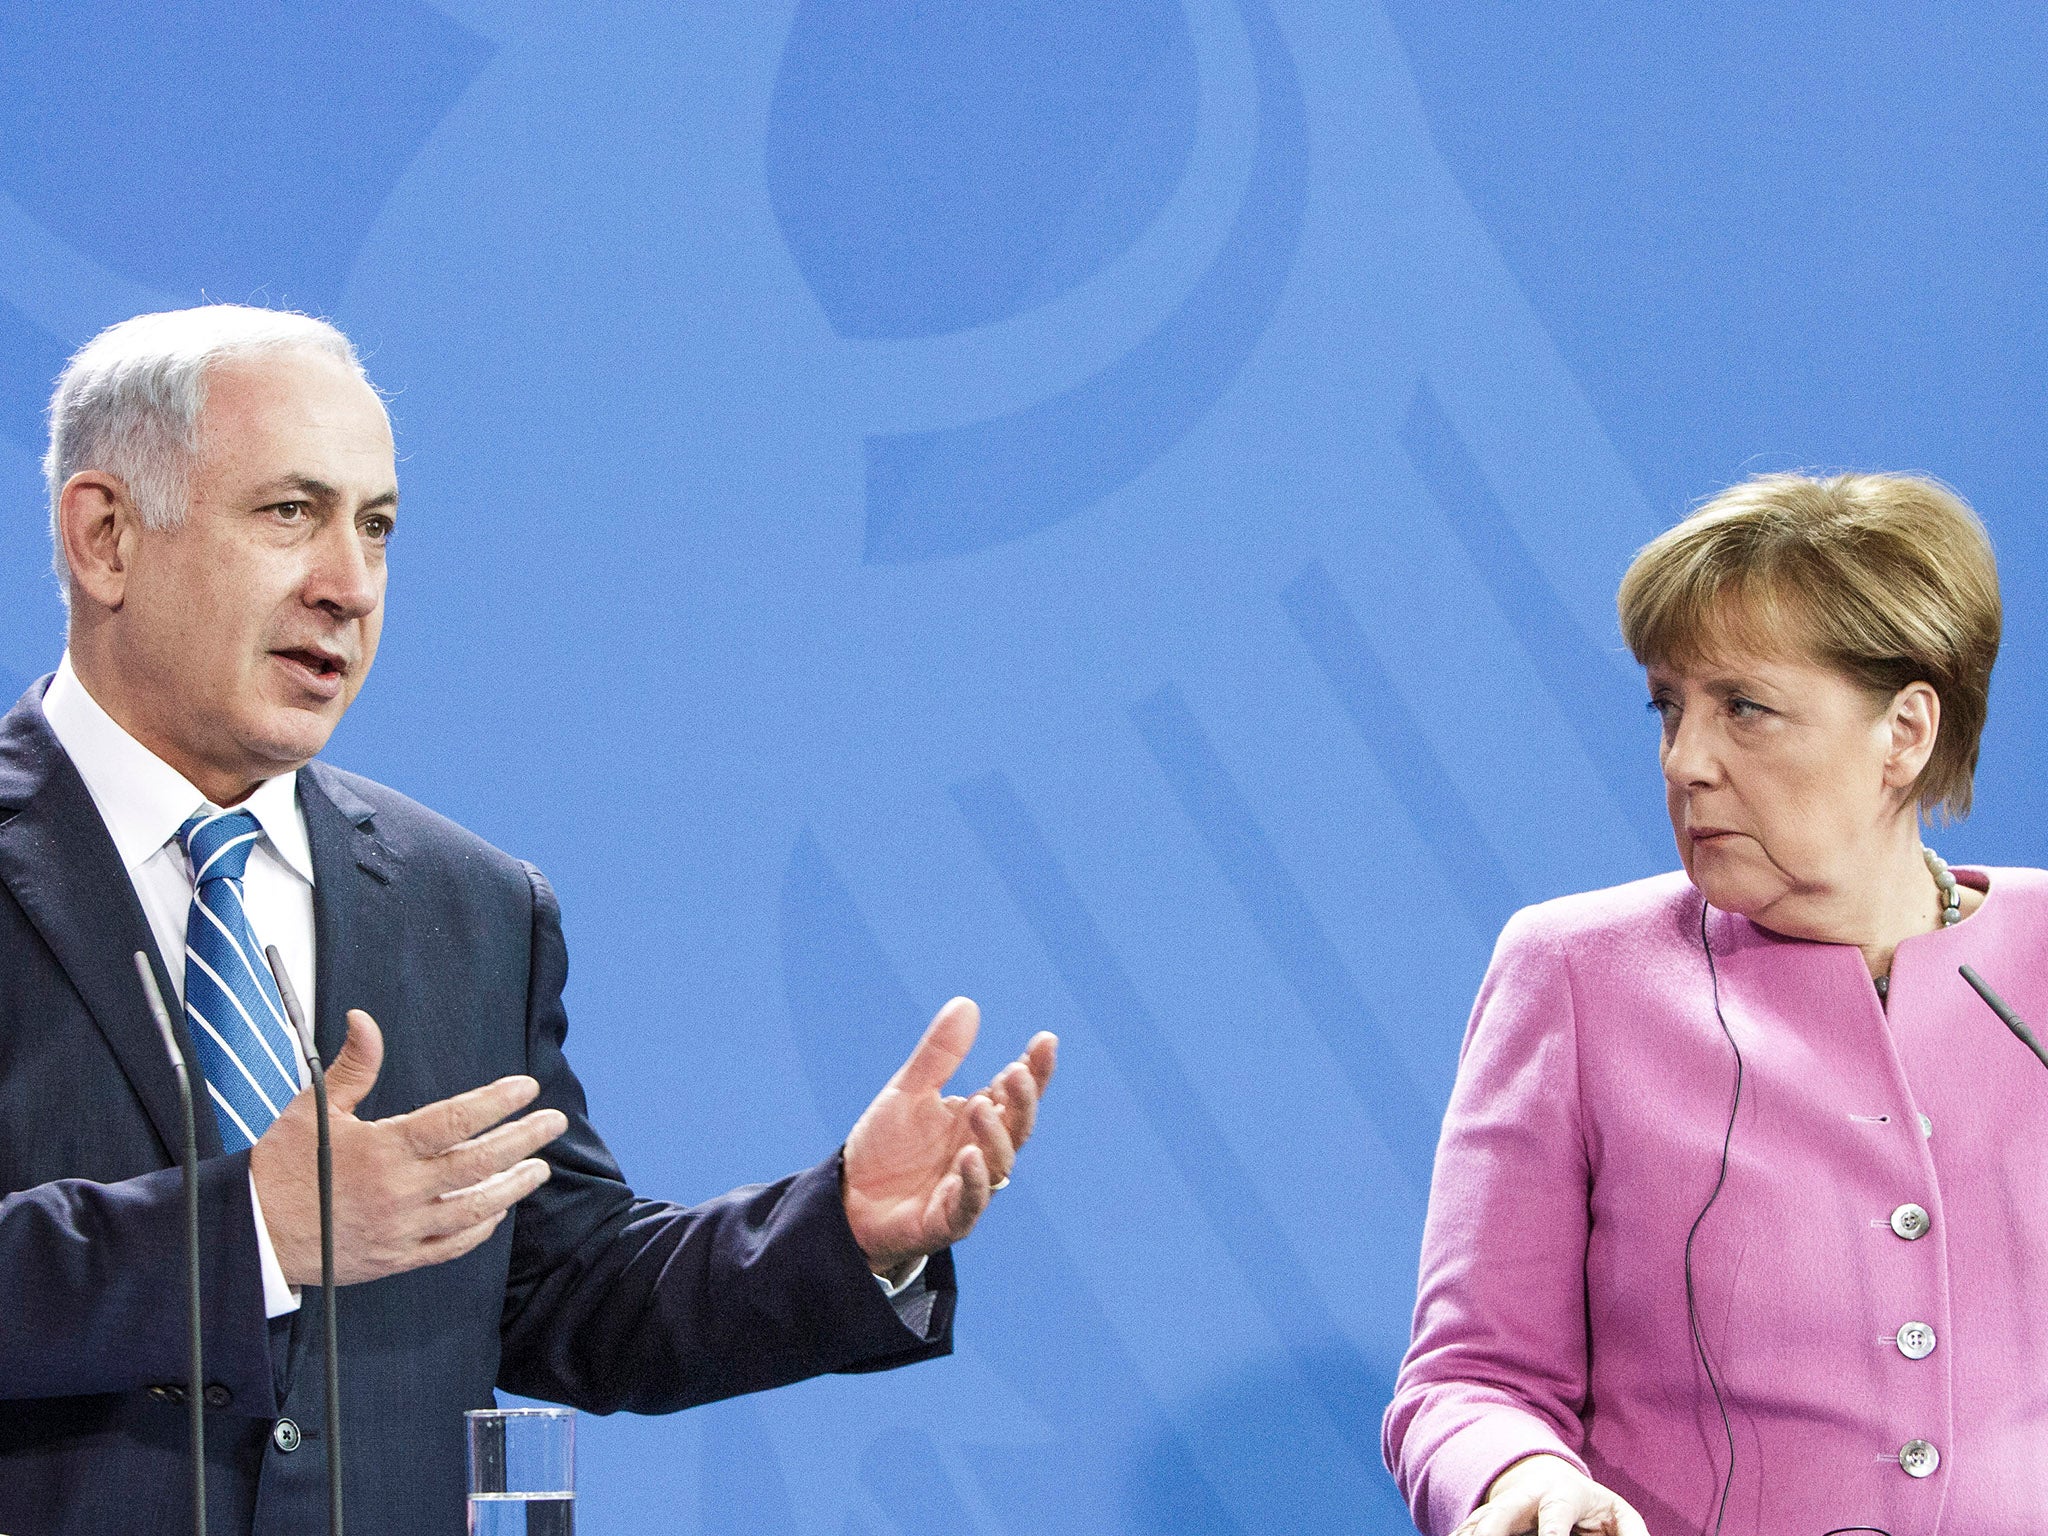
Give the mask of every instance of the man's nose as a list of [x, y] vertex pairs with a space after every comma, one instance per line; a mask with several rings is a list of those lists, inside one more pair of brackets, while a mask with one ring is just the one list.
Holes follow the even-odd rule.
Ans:
[[381, 599], [381, 586], [362, 539], [351, 520], [336, 518], [324, 529], [317, 545], [304, 596], [307, 603], [324, 608], [343, 619], [360, 618], [374, 611]]

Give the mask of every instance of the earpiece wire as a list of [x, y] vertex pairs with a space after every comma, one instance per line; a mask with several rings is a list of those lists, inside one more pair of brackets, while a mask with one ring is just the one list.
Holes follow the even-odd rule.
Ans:
[[[1715, 1186], [1689, 1229], [1683, 1256], [1689, 1325], [1696, 1354], [1708, 1379], [1726, 1436], [1729, 1457], [1727, 1474], [1721, 1488], [1713, 1528], [1714, 1536], [1720, 1536], [1734, 1478], [1736, 1446], [1730, 1417], [1719, 1381], [1710, 1363], [1698, 1315], [1692, 1263], [1693, 1240], [1726, 1184], [1732, 1137], [1740, 1107], [1745, 1071], [1744, 1059], [1722, 1009], [1716, 964], [1708, 934], [1709, 904], [1702, 900], [1700, 929], [1701, 945], [1708, 965], [1714, 1011], [1735, 1058], [1737, 1072]], [[1853, 1536], [1862, 1532], [1872, 1536], [1891, 1536], [1883, 1528], [1859, 1525], [1832, 1529], [1823, 1536]]]
[[1722, 1010], [1717, 969], [1708, 934], [1709, 904], [1702, 898], [1700, 925], [1701, 944], [1708, 966], [1714, 1011], [1736, 1061], [1734, 1089], [1723, 1141], [1716, 1181], [1707, 1199], [1692, 1223], [1685, 1243], [1683, 1263], [1689, 1327], [1696, 1354], [1708, 1381], [1724, 1428], [1728, 1450], [1728, 1465], [1717, 1503], [1712, 1536], [1720, 1536], [1734, 1477], [1737, 1446], [1722, 1389], [1709, 1357], [1698, 1313], [1693, 1265], [1693, 1244], [1705, 1219], [1725, 1188], [1733, 1133], [1741, 1101], [1745, 1070], [1743, 1056]]

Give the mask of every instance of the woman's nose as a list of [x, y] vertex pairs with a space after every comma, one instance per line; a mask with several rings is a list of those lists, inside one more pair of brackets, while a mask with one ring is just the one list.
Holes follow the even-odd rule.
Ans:
[[1711, 782], [1717, 770], [1706, 722], [1697, 720], [1695, 715], [1682, 714], [1670, 735], [1661, 761], [1665, 778], [1672, 784], [1699, 784]]

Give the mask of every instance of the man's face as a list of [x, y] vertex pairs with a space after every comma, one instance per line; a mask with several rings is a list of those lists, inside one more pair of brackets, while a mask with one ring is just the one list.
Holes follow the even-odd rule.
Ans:
[[320, 751], [371, 669], [381, 631], [387, 540], [395, 521], [395, 454], [388, 421], [376, 395], [338, 360], [310, 350], [223, 363], [209, 373], [185, 523], [168, 531], [136, 530], [114, 629], [128, 728], [217, 803], [233, 803], [264, 779], [296, 768]]

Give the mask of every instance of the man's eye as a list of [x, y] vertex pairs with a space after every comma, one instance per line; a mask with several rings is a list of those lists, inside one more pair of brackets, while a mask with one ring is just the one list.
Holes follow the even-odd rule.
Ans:
[[395, 531], [395, 524], [392, 519], [379, 515], [373, 515], [362, 520], [361, 529], [363, 535], [374, 543], [381, 544], [387, 542]]
[[279, 520], [289, 523], [301, 522], [310, 514], [311, 504], [305, 501], [289, 501], [273, 505], [270, 509]]

